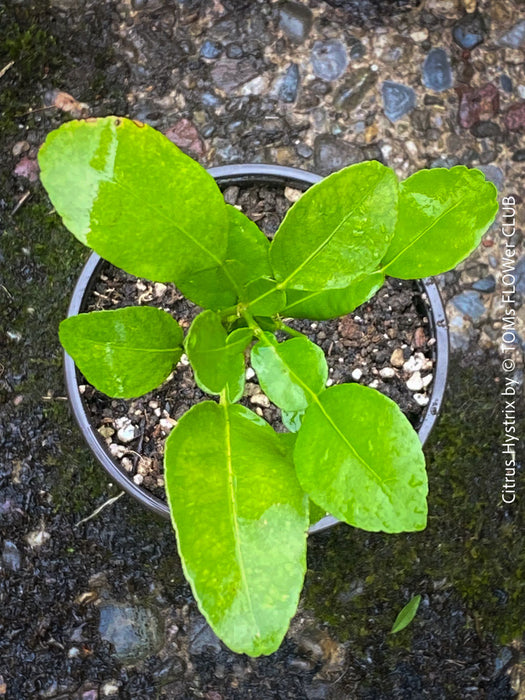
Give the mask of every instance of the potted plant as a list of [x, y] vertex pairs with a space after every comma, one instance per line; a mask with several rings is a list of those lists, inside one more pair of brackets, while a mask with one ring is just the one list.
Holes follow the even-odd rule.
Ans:
[[[217, 398], [196, 403], [179, 421], [167, 440], [165, 459], [166, 492], [183, 568], [200, 608], [219, 637], [235, 651], [252, 655], [269, 654], [278, 648], [297, 605], [306, 567], [306, 542], [310, 503], [357, 528], [391, 533], [420, 530], [426, 526], [428, 488], [423, 452], [416, 432], [394, 402], [372, 388], [349, 383], [326, 387], [327, 367], [323, 350], [282, 321], [288, 317], [329, 318], [348, 313], [372, 296], [382, 285], [386, 274], [403, 279], [420, 278], [450, 270], [476, 247], [497, 212], [496, 191], [480, 172], [462, 166], [418, 172], [399, 184], [393, 170], [375, 161], [350, 166], [314, 185], [289, 209], [271, 244], [252, 221], [225, 202], [213, 177], [153, 128], [123, 118], [109, 117], [67, 123], [49, 135], [39, 154], [42, 182], [68, 230], [106, 260], [132, 274], [159, 282], [173, 282], [189, 299], [204, 309], [193, 321], [185, 338], [177, 321], [166, 310], [145, 306], [78, 314], [61, 322], [60, 341], [89, 382], [112, 397], [136, 397], [163, 383], [185, 350], [200, 389]], [[261, 387], [295, 432], [277, 433], [264, 420], [238, 403], [244, 389], [245, 357], [247, 350]], [[279, 343], [277, 332], [289, 337]]]

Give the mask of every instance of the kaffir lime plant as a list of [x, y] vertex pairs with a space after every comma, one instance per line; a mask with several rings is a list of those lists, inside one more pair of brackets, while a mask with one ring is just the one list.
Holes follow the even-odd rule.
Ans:
[[[329, 370], [321, 348], [282, 322], [287, 317], [326, 319], [349, 313], [379, 290], [386, 275], [409, 280], [449, 271], [476, 247], [497, 212], [496, 190], [480, 171], [460, 166], [420, 171], [400, 183], [392, 170], [374, 160], [347, 167], [311, 187], [288, 211], [271, 244], [253, 221], [225, 202], [212, 176], [153, 128], [119, 117], [71, 121], [49, 135], [39, 154], [42, 181], [66, 227], [83, 243], [126, 272], [158, 282], [173, 282], [190, 300], [204, 309], [194, 320], [184, 339], [182, 329], [168, 311], [145, 306], [80, 314], [61, 322], [60, 341], [90, 383], [111, 397], [132, 398], [150, 391], [166, 380], [185, 350], [200, 388], [215, 398], [196, 404], [179, 421], [168, 438], [165, 453], [165, 484], [183, 568], [200, 608], [219, 637], [233, 650], [256, 656], [276, 651], [296, 609], [304, 578], [310, 503], [357, 528], [392, 533], [423, 530], [427, 516], [427, 477], [419, 437], [395, 403], [374, 389], [350, 383], [325, 388]], [[247, 348], [261, 388], [280, 410], [290, 433], [279, 434], [259, 416], [236, 402], [243, 396]], [[275, 331], [286, 331], [291, 338], [279, 343]]]

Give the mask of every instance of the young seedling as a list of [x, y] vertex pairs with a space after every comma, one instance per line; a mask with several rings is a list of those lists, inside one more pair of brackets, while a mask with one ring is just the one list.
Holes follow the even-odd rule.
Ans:
[[[324, 353], [311, 340], [283, 324], [285, 317], [326, 319], [349, 313], [379, 290], [387, 274], [404, 280], [424, 277], [450, 270], [477, 246], [497, 212], [496, 190], [479, 171], [461, 166], [420, 171], [400, 183], [392, 170], [374, 160], [347, 167], [310, 188], [288, 211], [271, 244], [255, 224], [225, 201], [212, 176], [156, 130], [124, 118], [110, 117], [69, 122], [50, 134], [39, 154], [42, 181], [66, 227], [83, 243], [126, 272], [158, 282], [172, 282], [202, 310], [185, 336], [169, 311], [145, 306], [81, 314], [61, 322], [59, 339], [88, 381], [111, 397], [131, 398], [149, 392], [165, 380], [185, 350], [200, 388], [215, 398], [194, 405], [179, 421], [166, 442], [164, 483], [183, 568], [200, 608], [219, 637], [233, 650], [255, 656], [273, 652], [281, 643], [298, 603], [306, 567], [306, 541], [310, 508], [329, 513], [357, 528], [390, 533], [423, 530], [427, 517], [427, 480], [424, 457], [416, 432], [394, 402], [372, 388], [350, 383], [326, 387], [328, 372]], [[238, 403], [244, 391], [246, 349], [263, 391], [280, 410], [291, 433], [279, 434], [260, 417]], [[284, 331], [291, 337], [279, 343], [275, 332]]]

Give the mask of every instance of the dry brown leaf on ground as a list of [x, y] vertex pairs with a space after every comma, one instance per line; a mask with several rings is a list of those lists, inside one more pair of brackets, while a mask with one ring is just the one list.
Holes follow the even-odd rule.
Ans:
[[77, 101], [73, 96], [66, 92], [55, 89], [46, 92], [44, 98], [47, 106], [53, 106], [62, 111], [68, 113], [77, 118], [88, 116], [90, 110], [88, 104]]

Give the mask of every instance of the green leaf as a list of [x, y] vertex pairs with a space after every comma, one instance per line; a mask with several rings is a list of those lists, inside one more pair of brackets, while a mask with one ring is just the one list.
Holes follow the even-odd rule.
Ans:
[[328, 388], [307, 408], [297, 439], [294, 456], [299, 481], [312, 500], [337, 518], [362, 529], [372, 531], [399, 532], [425, 529], [427, 510], [426, 497], [428, 490], [425, 462], [418, 436], [395, 402], [373, 389], [355, 384], [342, 384]]
[[328, 369], [323, 351], [306, 337], [293, 338], [278, 344], [270, 333], [266, 335], [254, 345], [251, 352], [251, 363], [257, 375], [259, 383], [264, 392], [272, 402], [285, 411], [300, 411], [305, 409], [309, 404], [314, 396], [323, 390], [328, 376]]
[[239, 279], [240, 284], [245, 284], [260, 277], [272, 277], [272, 271], [269, 260], [270, 243], [266, 236], [253, 221], [236, 208], [230, 205], [226, 205], [229, 224], [227, 259], [233, 259], [241, 262], [243, 269], [242, 275]]
[[315, 524], [327, 515], [326, 509], [319, 507], [315, 502], [310, 499], [309, 502], [309, 520], [311, 525]]
[[269, 241], [257, 225], [234, 207], [226, 205], [228, 224], [228, 244], [224, 262], [210, 266], [209, 268], [196, 270], [177, 281], [179, 288], [186, 297], [203, 307], [219, 310], [236, 304], [245, 286], [256, 278], [272, 274], [269, 262]]
[[306, 531], [308, 524], [308, 502], [298, 483], [291, 463], [272, 428], [252, 412], [240, 405], [221, 405], [208, 401], [195, 406], [181, 418], [167, 440], [165, 459], [165, 476], [167, 495], [183, 567], [200, 609], [216, 633], [233, 651], [254, 656], [271, 653], [278, 648], [296, 609], [306, 567]]
[[203, 391], [213, 394], [220, 394], [224, 388], [228, 387], [230, 401], [234, 401], [241, 397], [244, 389], [245, 371], [244, 351], [251, 339], [252, 332], [247, 328], [238, 329], [232, 333], [229, 341], [219, 315], [209, 309], [200, 314], [193, 320], [185, 340], [185, 349], [193, 369], [196, 383]]
[[385, 254], [393, 234], [397, 209], [397, 180], [392, 170], [375, 161], [371, 161], [350, 166], [326, 178], [306, 191], [298, 201], [290, 208], [276, 234], [270, 248], [270, 259], [275, 277], [283, 288], [318, 291], [335, 288], [346, 288], [358, 277], [375, 269]]
[[281, 313], [282, 317], [305, 318], [319, 320], [335, 318], [350, 313], [363, 303], [367, 301], [382, 287], [385, 278], [382, 272], [378, 271], [358, 278], [348, 287], [341, 289], [332, 289], [316, 292], [288, 289], [286, 293], [287, 305]]
[[497, 191], [493, 184], [487, 181], [481, 171], [463, 166], [455, 166], [449, 170], [442, 168], [419, 171], [399, 185], [399, 213], [394, 236], [382, 262], [384, 272], [391, 276], [404, 279], [412, 279], [439, 274], [453, 268], [478, 246], [483, 234], [494, 220], [498, 208]]
[[169, 313], [155, 307], [141, 306], [87, 313], [71, 317], [61, 322], [59, 334], [61, 343], [88, 381], [105, 394], [117, 398], [132, 398], [140, 396], [159, 386], [168, 376], [181, 357], [183, 333], [179, 325]]
[[292, 433], [297, 433], [301, 426], [305, 411], [289, 411], [281, 410], [281, 419], [284, 426]]
[[123, 118], [107, 117], [69, 122], [49, 134], [39, 153], [41, 178], [53, 204], [67, 226], [77, 238], [115, 265], [134, 275], [162, 282], [175, 282], [220, 264], [226, 256], [228, 237], [227, 209], [221, 193], [213, 178], [196, 162], [184, 154], [162, 134], [149, 126]]
[[285, 307], [286, 303], [286, 297], [285, 292], [276, 288], [276, 281], [266, 278], [260, 278], [247, 285], [243, 297], [245, 301], [250, 302], [249, 310], [252, 315], [259, 316], [271, 316], [277, 313]]
[[394, 634], [406, 628], [414, 618], [417, 612], [421, 599], [421, 595], [416, 595], [410, 600], [408, 604], [404, 606], [397, 616], [390, 633]]

